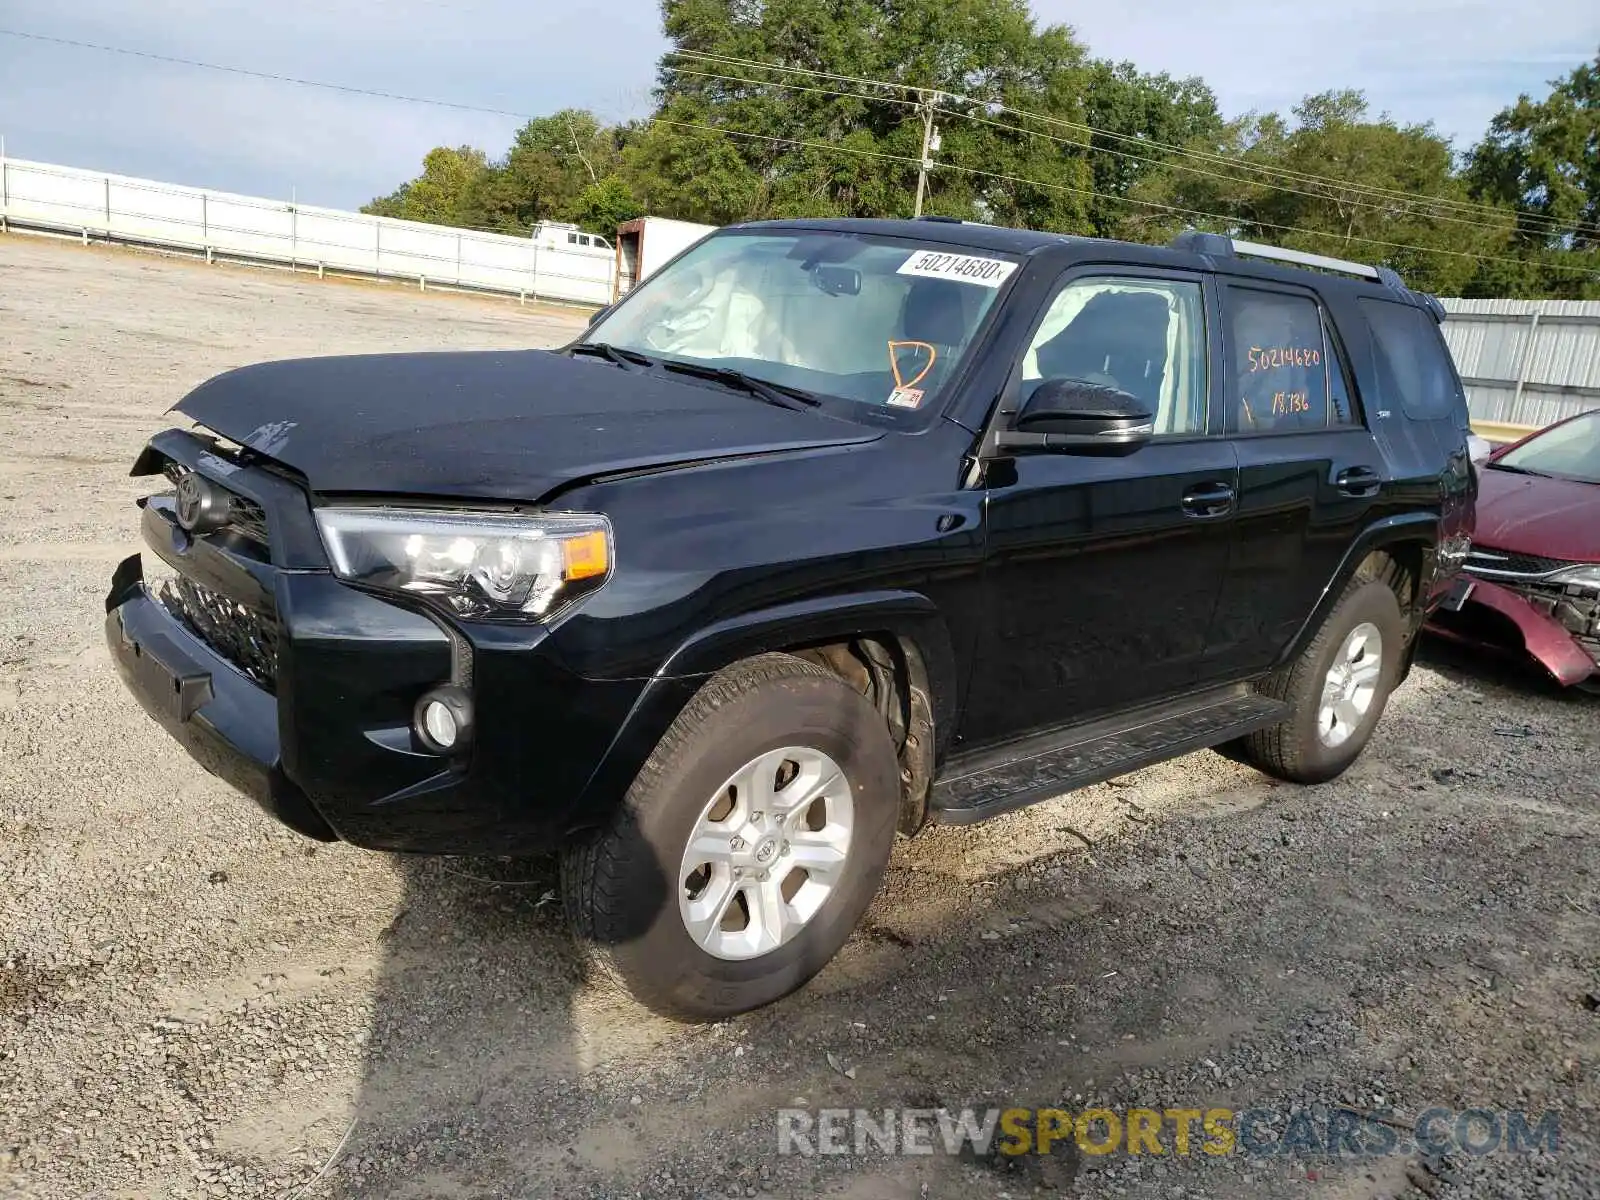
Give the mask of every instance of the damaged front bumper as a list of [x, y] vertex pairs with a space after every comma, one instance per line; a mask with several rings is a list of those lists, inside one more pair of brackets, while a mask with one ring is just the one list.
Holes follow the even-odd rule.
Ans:
[[105, 638], [120, 676], [146, 712], [202, 766], [250, 798], [271, 815], [303, 835], [322, 841], [337, 840], [334, 830], [282, 769], [275, 699], [238, 672], [221, 669], [214, 653], [145, 589], [140, 556], [134, 555], [119, 565], [106, 600]]
[[1563, 687], [1600, 681], [1600, 600], [1561, 603], [1541, 595], [1526, 596], [1519, 588], [1464, 574], [1428, 621], [1427, 630], [1454, 641], [1501, 653], [1529, 655]]
[[[470, 625], [347, 585], [332, 575], [315, 529], [309, 495], [292, 480], [261, 464], [230, 461], [193, 434], [175, 430], [156, 435], [134, 469], [137, 477], [196, 472], [226, 500], [229, 524], [201, 534], [182, 528], [173, 495], [161, 492], [140, 502], [140, 527], [146, 549], [119, 564], [106, 599], [105, 638], [120, 677], [146, 712], [199, 763], [303, 836], [394, 852], [484, 855], [536, 853], [558, 847], [573, 830], [606, 821], [623, 793], [587, 791], [645, 686], [646, 679], [592, 680], [569, 669], [544, 626]], [[474, 708], [473, 738], [454, 754], [428, 747], [415, 732], [417, 701], [445, 684], [461, 688]]]

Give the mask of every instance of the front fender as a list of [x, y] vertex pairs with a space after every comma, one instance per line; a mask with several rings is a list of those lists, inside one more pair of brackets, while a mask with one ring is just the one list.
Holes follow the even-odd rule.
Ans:
[[579, 808], [585, 824], [598, 824], [608, 818], [657, 744], [702, 684], [719, 670], [760, 653], [874, 635], [895, 639], [917, 654], [926, 675], [937, 746], [941, 748], [955, 727], [959, 701], [955, 657], [949, 631], [937, 606], [927, 597], [912, 591], [887, 590], [816, 598], [764, 608], [721, 620], [691, 635], [677, 647], [643, 689], [585, 789]]

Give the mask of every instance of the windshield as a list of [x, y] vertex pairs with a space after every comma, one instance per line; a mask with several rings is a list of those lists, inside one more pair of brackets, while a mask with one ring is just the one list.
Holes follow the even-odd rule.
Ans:
[[1491, 465], [1498, 468], [1522, 471], [1591, 483], [1600, 484], [1600, 409], [1539, 434], [1525, 444], [1503, 455]]
[[1013, 258], [983, 253], [952, 253], [948, 248], [905, 239], [807, 231], [790, 233], [726, 233], [711, 236], [645, 282], [614, 311], [593, 326], [584, 340], [671, 360], [711, 364], [780, 385], [887, 409], [912, 410], [931, 407], [963, 358], [983, 320], [1018, 264]]

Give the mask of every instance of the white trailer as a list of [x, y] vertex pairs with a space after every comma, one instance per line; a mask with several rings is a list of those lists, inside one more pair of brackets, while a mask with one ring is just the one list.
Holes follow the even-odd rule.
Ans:
[[618, 227], [616, 246], [617, 265], [613, 301], [618, 300], [640, 281], [671, 259], [715, 230], [715, 226], [655, 217], [644, 217], [624, 223]]

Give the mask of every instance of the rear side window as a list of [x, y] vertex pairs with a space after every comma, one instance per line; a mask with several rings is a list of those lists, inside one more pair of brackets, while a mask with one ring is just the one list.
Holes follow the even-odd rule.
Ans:
[[1359, 303], [1373, 334], [1373, 352], [1385, 409], [1400, 405], [1400, 411], [1414, 421], [1451, 421], [1467, 403], [1459, 392], [1450, 363], [1450, 354], [1433, 318], [1410, 304], [1364, 298]]
[[1364, 297], [1358, 302], [1373, 334], [1377, 374], [1385, 408], [1391, 408], [1397, 403], [1408, 418], [1417, 421], [1440, 421], [1455, 418], [1464, 406], [1448, 355], [1448, 350], [1433, 318], [1418, 308], [1408, 304]]
[[1313, 431], [1357, 422], [1336, 344], [1327, 335], [1319, 305], [1308, 297], [1242, 287], [1228, 287], [1227, 298], [1233, 395], [1229, 408], [1230, 431], [1245, 434]]

